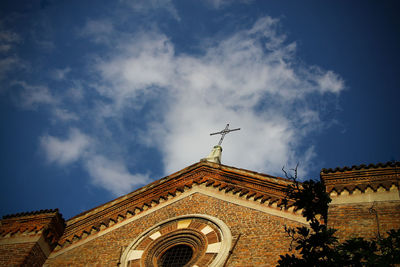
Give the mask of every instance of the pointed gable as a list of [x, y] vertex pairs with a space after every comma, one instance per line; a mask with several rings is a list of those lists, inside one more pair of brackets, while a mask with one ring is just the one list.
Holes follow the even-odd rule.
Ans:
[[266, 209], [273, 215], [290, 217], [295, 220], [306, 223], [300, 213], [289, 206], [289, 210], [284, 211], [282, 201], [285, 197], [284, 189], [291, 182], [286, 179], [209, 162], [202, 161], [161, 179], [121, 197], [69, 219], [63, 236], [60, 240], [56, 251], [74, 244], [117, 224], [145, 212], [150, 212], [164, 204], [172, 201], [184, 193], [189, 194], [198, 192], [226, 200], [230, 197], [233, 202], [251, 206], [257, 206], [261, 209]]

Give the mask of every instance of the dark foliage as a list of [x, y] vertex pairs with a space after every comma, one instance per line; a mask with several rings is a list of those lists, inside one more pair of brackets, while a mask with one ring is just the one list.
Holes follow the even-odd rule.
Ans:
[[331, 200], [325, 189], [323, 182], [310, 180], [300, 183], [297, 180], [297, 166], [294, 170], [294, 176], [289, 176], [287, 172], [283, 169], [287, 178], [291, 179], [294, 183], [287, 187], [287, 199], [284, 201], [285, 205], [289, 205], [289, 200], [294, 201], [293, 205], [298, 209], [302, 209], [302, 215], [306, 218], [309, 223], [309, 227], [285, 228], [285, 231], [292, 240], [290, 251], [296, 250], [296, 255], [292, 254], [281, 255], [277, 265], [281, 267], [290, 266], [392, 266], [400, 263], [400, 230], [390, 230], [386, 238], [377, 238], [377, 240], [366, 240], [362, 238], [353, 238], [340, 244], [335, 236], [336, 229], [326, 227], [328, 205]]
[[387, 234], [389, 235], [385, 238], [381, 238], [376, 240], [365, 240], [362, 238], [355, 238], [348, 240], [337, 246], [336, 250], [338, 255], [337, 262], [344, 266], [393, 266], [400, 263], [400, 229], [396, 230], [391, 229]]

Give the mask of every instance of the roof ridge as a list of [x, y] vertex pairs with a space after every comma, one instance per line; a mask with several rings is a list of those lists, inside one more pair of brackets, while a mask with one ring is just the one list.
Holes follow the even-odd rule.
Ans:
[[350, 166], [352, 167], [344, 166], [345, 167], [328, 168], [329, 169], [323, 168], [320, 172], [324, 174], [340, 172], [357, 170], [366, 169], [372, 169], [390, 167], [400, 167], [400, 161], [389, 161], [385, 163], [381, 163], [381, 162], [375, 164], [371, 163], [367, 165], [366, 164], [354, 165]]
[[140, 193], [140, 191], [148, 189], [156, 185], [160, 182], [163, 182], [169, 178], [176, 176], [178, 176], [186, 171], [201, 165], [202, 162], [198, 162], [196, 163], [191, 165], [181, 170], [153, 181], [153, 182], [136, 189], [133, 191], [118, 197], [90, 209], [76, 215], [68, 219], [67, 221], [71, 221], [91, 212], [101, 207], [114, 202], [123, 201], [123, 199], [134, 195]]
[[216, 170], [229, 171], [237, 171], [240, 176], [240, 172], [245, 172], [252, 175], [260, 176], [271, 179], [275, 179], [279, 181], [290, 182], [290, 180], [285, 178], [279, 177], [253, 171], [221, 164], [214, 163], [201, 161], [193, 164], [183, 169], [159, 179], [155, 180], [149, 184], [143, 186], [131, 192], [111, 200], [105, 203], [99, 205], [93, 208], [76, 215], [68, 219], [67, 222], [70, 222], [83, 216], [89, 214], [99, 208], [104, 207], [108, 205], [114, 205], [127, 199], [141, 192], [149, 189], [167, 181], [175, 178], [185, 174], [198, 168], [205, 167], [209, 167]]
[[3, 216], [2, 219], [7, 219], [19, 217], [34, 215], [50, 213], [58, 213], [61, 215], [58, 208], [54, 209], [43, 209], [34, 211], [24, 212], [17, 213], [13, 214], [8, 214]]
[[275, 191], [278, 189], [271, 189], [271, 191], [263, 191], [257, 188], [252, 188], [245, 185], [231, 184], [227, 181], [217, 179], [216, 177], [205, 176], [196, 178], [192, 181], [188, 181], [182, 184], [173, 191], [169, 190], [164, 193], [167, 195], [154, 195], [146, 201], [120, 209], [115, 212], [107, 214], [98, 218], [85, 218], [80, 222], [74, 222], [75, 225], [67, 225], [66, 229], [57, 246], [56, 250], [60, 250], [88, 237], [94, 233], [98, 233], [130, 218], [153, 208], [162, 203], [179, 196], [187, 190], [191, 190], [196, 186], [213, 189], [248, 201], [253, 201], [258, 203], [263, 206], [267, 206], [282, 211], [283, 206], [285, 212], [291, 212], [295, 214], [300, 214], [301, 210], [296, 209], [291, 201], [284, 207], [284, 195], [280, 195]]
[[232, 192], [232, 194], [251, 200], [258, 201], [262, 204], [268, 200], [268, 205], [272, 203], [277, 206], [281, 207], [284, 196], [284, 190], [288, 184], [292, 182], [288, 179], [267, 175], [214, 163], [206, 162], [200, 162], [171, 175], [160, 179], [148, 185], [138, 189], [126, 195], [92, 209], [85, 213], [82, 213], [68, 220], [66, 229], [60, 243], [60, 247], [63, 247], [63, 243], [73, 242], [80, 239], [81, 235], [88, 236], [93, 232], [97, 232], [127, 218], [142, 212], [179, 195], [187, 190], [191, 190], [194, 185], [198, 186], [203, 184], [207, 187], [211, 187], [226, 193]]

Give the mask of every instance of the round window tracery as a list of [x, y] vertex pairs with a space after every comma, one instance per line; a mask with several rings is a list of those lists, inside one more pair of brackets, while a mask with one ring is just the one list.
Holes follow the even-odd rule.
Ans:
[[176, 267], [189, 266], [220, 266], [227, 257], [231, 245], [232, 237], [229, 229], [223, 222], [216, 218], [206, 215], [198, 214], [181, 216], [164, 221], [152, 227], [143, 233], [128, 246], [121, 257], [122, 266], [139, 267], [157, 267], [172, 266]]
[[188, 264], [192, 258], [193, 254], [193, 249], [189, 246], [184, 244], [180, 244], [172, 247], [168, 249], [165, 253], [162, 254], [158, 263], [158, 266], [163, 267], [182, 267]]
[[[163, 254], [171, 248], [177, 245], [185, 245], [190, 247], [193, 251], [192, 256], [188, 264], [196, 263], [205, 254], [208, 243], [207, 237], [200, 232], [190, 228], [184, 229], [173, 229], [178, 226], [173, 222], [165, 225], [152, 234], [149, 235], [149, 238], [145, 238], [141, 244], [136, 248], [144, 248], [140, 261], [141, 262], [140, 266], [156, 267], [159, 266], [160, 260]], [[151, 241], [148, 239], [154, 239]]]

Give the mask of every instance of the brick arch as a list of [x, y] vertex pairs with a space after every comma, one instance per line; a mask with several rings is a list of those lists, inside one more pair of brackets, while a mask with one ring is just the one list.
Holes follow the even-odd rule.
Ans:
[[189, 214], [168, 219], [153, 226], [142, 233], [126, 248], [121, 257], [121, 266], [127, 267], [148, 266], [158, 266], [159, 259], [169, 249], [177, 245], [185, 245], [190, 247], [193, 251], [193, 255], [188, 265], [193, 266], [219, 266], [223, 265], [227, 258], [232, 244], [232, 236], [230, 230], [226, 224], [219, 219], [208, 215], [200, 214]]

